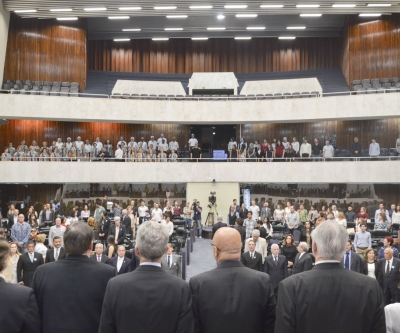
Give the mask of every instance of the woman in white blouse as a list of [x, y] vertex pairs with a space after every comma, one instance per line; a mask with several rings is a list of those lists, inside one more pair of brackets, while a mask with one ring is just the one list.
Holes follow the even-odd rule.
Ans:
[[336, 205], [332, 205], [331, 210], [331, 211], [334, 215], [334, 218], [337, 219], [338, 219], [339, 211], [338, 212], [337, 207]]
[[170, 238], [174, 231], [174, 225], [171, 221], [169, 216], [168, 215], [164, 215], [164, 219], [161, 221], [161, 225], [163, 225], [165, 229], [168, 233], [169, 237], [170, 235]]
[[90, 216], [90, 209], [89, 211], [88, 206], [89, 205], [85, 204], [80, 216], [83, 220], [87, 221]]
[[364, 275], [367, 275], [375, 279], [380, 283], [381, 283], [381, 271], [379, 263], [376, 259], [376, 256], [374, 251], [372, 248], [368, 248], [365, 252], [364, 259], [362, 263], [363, 264], [361, 268]]
[[36, 236], [36, 245], [34, 251], [39, 253], [42, 254], [43, 258], [44, 262], [45, 261], [46, 255], [48, 249], [44, 244], [46, 237], [46, 235], [44, 234], [40, 234]]
[[17, 284], [18, 283], [17, 278], [17, 264], [20, 257], [20, 253], [18, 251], [17, 243], [11, 241], [10, 246], [10, 253], [7, 264], [6, 268], [3, 273], [6, 282]]
[[397, 206], [392, 214], [392, 225], [393, 231], [397, 230], [398, 234], [398, 239], [400, 239], [400, 205], [397, 205]]
[[274, 220], [278, 222], [283, 223], [284, 215], [285, 211], [282, 208], [280, 204], [278, 204], [276, 209], [274, 211]]
[[339, 212], [338, 215], [338, 217], [336, 219], [337, 223], [345, 228], [347, 228], [347, 220], [343, 212]]

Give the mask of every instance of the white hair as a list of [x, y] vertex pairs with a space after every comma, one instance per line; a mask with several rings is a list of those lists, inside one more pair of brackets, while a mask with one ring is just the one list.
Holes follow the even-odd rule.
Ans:
[[273, 248], [278, 248], [279, 250], [279, 245], [277, 244], [272, 244], [271, 246], [271, 250]]
[[325, 221], [312, 231], [311, 236], [313, 240], [317, 247], [318, 256], [326, 260], [336, 260], [340, 261], [343, 257], [348, 239], [348, 235], [346, 229], [336, 223], [333, 223]]
[[122, 212], [122, 213], [127, 214], [127, 209], [123, 209]]
[[255, 235], [260, 236], [260, 231], [258, 230], [253, 230], [252, 233], [252, 235]]
[[139, 250], [141, 258], [146, 260], [153, 261], [159, 260], [166, 251], [169, 238], [168, 232], [166, 230], [161, 224], [150, 221], [147, 221], [142, 224], [138, 230], [136, 240], [136, 246]]
[[222, 216], [218, 216], [217, 219], [218, 221], [222, 221], [223, 219], [223, 217]]
[[307, 243], [305, 242], [300, 242], [299, 245], [303, 250], [304, 252], [308, 252], [309, 251], [309, 247]]
[[114, 219], [114, 221], [118, 220], [119, 221], [122, 219], [118, 216], [115, 216]]

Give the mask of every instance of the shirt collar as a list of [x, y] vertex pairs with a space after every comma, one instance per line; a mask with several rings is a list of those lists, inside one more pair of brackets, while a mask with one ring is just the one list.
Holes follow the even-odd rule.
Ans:
[[139, 264], [141, 265], [139, 266], [150, 266], [161, 267], [161, 264], [156, 262], [143, 262]]
[[324, 263], [340, 263], [339, 261], [335, 260], [322, 260], [315, 262], [315, 266], [316, 265]]

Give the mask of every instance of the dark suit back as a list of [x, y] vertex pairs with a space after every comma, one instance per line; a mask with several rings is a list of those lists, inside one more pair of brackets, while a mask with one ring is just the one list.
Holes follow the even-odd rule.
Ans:
[[193, 299], [193, 311], [195, 318], [195, 332], [208, 333], [222, 332], [227, 333], [242, 333], [247, 332], [256, 333], [261, 332], [265, 333], [274, 331], [275, 314], [275, 298], [271, 282], [268, 274], [247, 269], [238, 261], [223, 261], [215, 269], [198, 275], [191, 278], [189, 282]]
[[241, 257], [241, 263], [246, 267], [255, 270], [259, 271], [263, 271], [263, 266], [262, 257], [261, 253], [254, 251], [254, 254], [252, 259], [249, 252], [250, 251], [243, 253]]
[[299, 252], [296, 256], [292, 271], [292, 274], [295, 274], [310, 270], [312, 269], [313, 265], [311, 257], [308, 253], [304, 253], [299, 260], [300, 254]]
[[287, 260], [285, 256], [279, 254], [278, 257], [278, 261], [276, 265], [275, 264], [274, 260], [272, 255], [266, 257], [264, 264], [264, 272], [268, 274], [269, 274], [273, 288], [276, 289], [278, 286], [280, 281], [281, 281], [287, 277], [288, 275]]
[[121, 218], [121, 225], [122, 223], [125, 227], [127, 232], [130, 233], [131, 227], [131, 220], [129, 216], [127, 215], [125, 215], [125, 216]]
[[[123, 245], [126, 233], [126, 229], [124, 225], [122, 224], [120, 224], [120, 228], [118, 236], [118, 240], [115, 241], [119, 244], [117, 245]], [[112, 224], [109, 229], [109, 235], [111, 235], [115, 236], [116, 228], [115, 224]]]
[[[54, 254], [54, 248], [50, 248], [52, 249], [48, 249], [46, 253], [46, 263], [54, 262], [55, 261]], [[66, 257], [66, 253], [64, 248], [62, 247], [60, 247], [59, 253], [58, 260], [64, 259]]]
[[212, 227], [212, 238], [213, 238], [215, 233], [219, 228], [223, 227], [227, 227], [227, 224], [226, 223], [219, 222], [215, 223]]
[[0, 277], [0, 331], [6, 333], [10, 332], [31, 333], [35, 333], [40, 331], [40, 327], [39, 312], [33, 289], [10, 283], [6, 283], [4, 279]]
[[369, 277], [345, 269], [338, 263], [323, 263], [315, 265], [312, 270], [289, 277], [280, 283], [279, 288], [277, 311], [276, 332], [326, 333], [345, 333], [364, 332], [385, 333], [386, 331], [382, 299], [382, 294], [377, 281]]
[[23, 282], [25, 286], [30, 287], [31, 287], [34, 274], [37, 268], [44, 263], [43, 261], [43, 257], [40, 253], [34, 252], [34, 259], [33, 264], [31, 261], [28, 252], [27, 252], [22, 255], [19, 258], [17, 265], [17, 276], [18, 282]]
[[[117, 271], [117, 275], [128, 273], [130, 270], [130, 264], [131, 260], [126, 257], [124, 257], [124, 259], [119, 271]], [[117, 269], [118, 258], [120, 257], [116, 256], [112, 258], [111, 257], [109, 264]]]
[[[188, 284], [184, 281], [172, 275], [167, 273], [161, 267], [147, 266], [141, 265], [133, 272], [121, 275], [111, 280], [107, 287], [103, 308], [99, 333], [150, 333], [192, 333], [193, 317], [191, 309], [191, 298]], [[127, 295], [132, 295], [132, 297], [124, 297]]]
[[106, 287], [109, 280], [116, 275], [115, 268], [108, 265], [101, 265], [91, 260], [86, 256], [82, 255], [69, 255], [64, 259], [39, 267], [36, 272], [33, 283], [33, 286], [39, 307], [42, 324], [42, 333], [52, 333], [56, 332], [61, 333], [97, 333], [98, 331], [103, 300]]

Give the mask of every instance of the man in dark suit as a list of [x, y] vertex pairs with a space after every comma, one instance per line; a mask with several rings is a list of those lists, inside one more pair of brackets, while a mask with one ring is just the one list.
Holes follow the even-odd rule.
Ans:
[[361, 258], [358, 254], [353, 251], [352, 250], [352, 244], [351, 240], [348, 240], [346, 246], [346, 250], [344, 256], [341, 261], [341, 263], [345, 269], [346, 269], [359, 273], [361, 273], [361, 267], [362, 261], [361, 263]]
[[245, 246], [246, 230], [247, 229], [243, 228], [243, 220], [239, 218], [235, 220], [235, 225], [234, 229], [235, 229], [239, 232], [241, 237], [242, 247], [241, 251], [243, 254], [244, 246]]
[[278, 293], [278, 288], [280, 281], [284, 280], [288, 276], [288, 272], [287, 261], [286, 257], [280, 254], [279, 253], [279, 244], [271, 244], [271, 250], [272, 254], [266, 257], [264, 264], [264, 272], [268, 274], [270, 277], [275, 296], [277, 297]]
[[8, 231], [9, 236], [11, 232], [11, 229], [13, 225], [18, 223], [18, 219], [19, 211], [18, 209], [14, 209], [13, 214], [9, 218], [9, 220], [7, 225]]
[[213, 238], [215, 233], [219, 228], [223, 227], [227, 227], [227, 224], [222, 222], [222, 220], [223, 220], [221, 216], [218, 216], [217, 220], [217, 224], [216, 222], [212, 227], [212, 238]]
[[[358, 274], [347, 269], [344, 269], [340, 262], [346, 247], [348, 236], [346, 229], [336, 223], [324, 221], [312, 233], [312, 248], [316, 264], [312, 270], [299, 274], [295, 274], [280, 282], [279, 289], [275, 332], [284, 333], [298, 332], [307, 333], [367, 332], [382, 333], [386, 332], [382, 293], [376, 280], [362, 274]], [[315, 306], [309, 305], [318, 300]]]
[[63, 259], [66, 257], [66, 253], [63, 247], [61, 247], [61, 243], [62, 243], [61, 237], [57, 236], [56, 235], [53, 239], [53, 248], [47, 250], [46, 255], [46, 259], [45, 263], [48, 263]]
[[131, 229], [131, 220], [126, 209], [123, 209], [122, 211], [122, 215], [121, 224], [125, 226], [126, 232], [126, 233], [131, 234], [132, 234]]
[[146, 220], [138, 229], [135, 251], [140, 260], [140, 266], [133, 272], [121, 275], [111, 280], [107, 286], [102, 313], [99, 333], [126, 333], [130, 332], [145, 333], [193, 333], [193, 316], [191, 308], [191, 297], [189, 287], [185, 281], [165, 272], [161, 267], [161, 257], [166, 252], [169, 236], [162, 225]]
[[5, 239], [0, 239], [0, 320], [0, 332], [7, 332], [35, 333], [40, 331], [40, 323], [39, 312], [34, 293], [31, 288], [25, 288], [15, 284], [10, 283], [6, 283], [2, 276], [7, 264], [10, 252], [9, 245]]
[[48, 221], [54, 222], [55, 218], [55, 214], [54, 210], [51, 209], [50, 203], [48, 203], [47, 202], [46, 207], [42, 212], [41, 217], [41, 223], [45, 223], [43, 222]]
[[124, 245], [119, 245], [117, 248], [117, 256], [111, 258], [109, 264], [117, 269], [117, 275], [119, 275], [130, 272], [129, 271], [130, 265], [131, 260], [126, 257], [125, 258], [126, 250]]
[[27, 247], [27, 252], [20, 256], [17, 265], [17, 278], [19, 283], [28, 287], [31, 287], [34, 274], [36, 270], [39, 266], [44, 264], [43, 257], [40, 253], [34, 252], [35, 244], [32, 242], [28, 242]]
[[292, 270], [292, 274], [295, 274], [307, 271], [312, 269], [313, 265], [312, 259], [310, 255], [308, 253], [309, 248], [306, 242], [300, 242], [297, 248], [298, 253], [295, 258], [294, 264]]
[[249, 239], [247, 243], [247, 245], [249, 249], [249, 251], [243, 253], [241, 257], [241, 262], [244, 266], [254, 270], [261, 271], [263, 271], [263, 262], [261, 253], [255, 251], [255, 244], [254, 240], [250, 239]]
[[95, 247], [95, 253], [89, 258], [92, 260], [101, 263], [109, 264], [110, 260], [109, 259], [103, 252], [104, 252], [104, 248], [102, 243], [97, 243]]
[[180, 255], [174, 254], [173, 251], [173, 245], [169, 243], [168, 243], [166, 255], [165, 253], [161, 259], [161, 267], [167, 272], [180, 278], [181, 278], [181, 259]]
[[393, 257], [393, 249], [387, 247], [384, 251], [385, 258], [380, 259], [380, 263], [382, 280], [382, 289], [384, 300], [384, 304], [387, 305], [393, 303], [400, 303], [400, 259]]
[[121, 224], [121, 218], [118, 216], [117, 215], [114, 219], [115, 224], [112, 224], [110, 227], [109, 231], [109, 235], [113, 235], [118, 245], [123, 245], [126, 234], [126, 230], [125, 226]]
[[195, 332], [209, 333], [220, 332], [238, 333], [253, 332], [274, 333], [275, 311], [275, 298], [271, 281], [268, 274], [245, 268], [240, 262], [241, 244], [240, 234], [232, 228], [221, 228], [216, 232], [213, 242], [213, 253], [218, 265], [215, 269], [192, 277], [189, 282], [193, 299], [193, 311], [195, 319]]
[[89, 259], [93, 244], [94, 232], [85, 222], [78, 222], [71, 225], [64, 234], [64, 244], [67, 255], [65, 259], [41, 266], [36, 271], [32, 285], [38, 302], [42, 324], [41, 333], [67, 332], [74, 333], [98, 333], [101, 309], [105, 291], [108, 281], [116, 275], [116, 269], [108, 265], [101, 265]]

